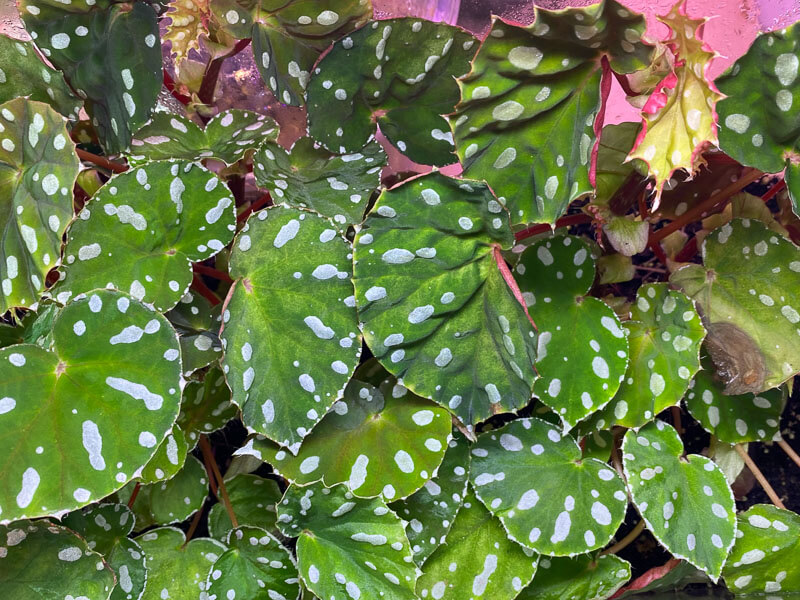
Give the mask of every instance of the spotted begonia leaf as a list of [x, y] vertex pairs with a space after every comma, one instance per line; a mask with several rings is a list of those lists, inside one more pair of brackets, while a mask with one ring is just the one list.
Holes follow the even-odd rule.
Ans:
[[188, 59], [191, 50], [200, 50], [200, 36], [208, 36], [208, 22], [211, 16], [209, 4], [209, 0], [169, 0], [168, 10], [165, 16], [169, 17], [170, 23], [166, 25], [163, 41], [171, 41], [171, 56], [174, 58], [176, 69], [180, 70], [182, 63]]
[[625, 435], [622, 447], [624, 469], [632, 499], [648, 528], [660, 543], [674, 556], [685, 560], [704, 571], [716, 582], [719, 577], [728, 552], [733, 544], [736, 526], [734, 498], [724, 474], [712, 460], [704, 456], [693, 454], [684, 457], [684, 446], [676, 430], [662, 421], [657, 420], [637, 430], [629, 430]]
[[35, 522], [21, 521], [10, 527], [0, 527], [0, 546], [2, 550], [0, 581], [4, 595], [10, 599], [61, 600], [65, 598], [77, 598], [108, 599], [115, 584], [114, 574], [99, 554], [93, 552], [85, 541], [66, 528], [44, 521]]
[[357, 152], [367, 143], [378, 127], [394, 146], [414, 162], [440, 166], [456, 162], [452, 135], [447, 120], [441, 116], [452, 111], [459, 98], [458, 86], [453, 79], [468, 72], [476, 40], [464, 30], [444, 24], [409, 18], [373, 22], [334, 44], [330, 52], [321, 60], [310, 81], [307, 94], [310, 135], [333, 152]]
[[225, 382], [223, 374], [218, 368], [213, 368], [204, 375], [203, 381], [190, 381], [184, 389], [181, 410], [177, 422], [181, 428], [190, 449], [195, 447], [201, 434], [209, 434], [221, 429], [232, 419], [236, 417], [237, 408], [230, 400], [232, 395]]
[[759, 394], [748, 393], [736, 395], [725, 395], [721, 384], [713, 379], [713, 367], [708, 360], [703, 360], [705, 370], [699, 371], [693, 380], [685, 397], [684, 402], [691, 415], [709, 432], [724, 442], [731, 444], [781, 439], [779, 423], [786, 397], [785, 388], [771, 389]]
[[180, 300], [171, 311], [165, 315], [174, 326], [179, 335], [184, 373], [187, 376], [199, 369], [208, 366], [219, 358], [221, 354], [222, 347], [217, 333], [221, 324], [220, 304], [214, 308], [207, 299], [200, 295], [189, 291]]
[[135, 518], [129, 508], [121, 504], [100, 504], [81, 511], [71, 512], [63, 519], [63, 524], [86, 540], [90, 549], [102, 555], [117, 576], [117, 584], [108, 600], [125, 600], [138, 599], [145, 588], [147, 573], [145, 556], [139, 544], [128, 537], [134, 528]]
[[74, 509], [109, 495], [128, 481], [151, 457], [177, 417], [180, 398], [180, 366], [177, 336], [165, 318], [120, 292], [100, 290], [67, 305], [56, 317], [53, 327], [54, 348], [51, 352], [29, 343], [0, 349], [0, 379], [3, 383], [0, 404], [0, 441], [6, 449], [0, 462], [0, 502], [2, 522]]
[[800, 172], [796, 167], [800, 148], [800, 116], [796, 108], [800, 100], [800, 80], [797, 75], [800, 64], [800, 26], [795, 25], [787, 28], [763, 34], [756, 38], [746, 54], [717, 80], [720, 91], [728, 97], [718, 104], [720, 129], [719, 136], [720, 147], [728, 154], [740, 162], [770, 173], [777, 173], [787, 167], [786, 180], [795, 210], [800, 210]]
[[297, 569], [291, 554], [278, 540], [263, 529], [249, 526], [242, 526], [230, 531], [225, 541], [228, 548], [216, 561], [209, 572], [206, 589], [211, 598], [240, 598], [244, 599], [269, 598], [292, 600], [299, 598], [300, 590]]
[[108, 154], [119, 153], [128, 147], [132, 134], [149, 116], [162, 85], [161, 51], [156, 11], [147, 3], [119, 3], [114, 0], [75, 0], [66, 5], [60, 0], [18, 0], [19, 11], [26, 27], [43, 53], [63, 74], [71, 86], [85, 102], [85, 107]]
[[0, 200], [2, 208], [0, 223], [2, 230], [0, 253], [0, 276], [2, 291], [0, 298], [0, 314], [15, 306], [35, 306], [43, 290], [47, 273], [59, 260], [62, 235], [72, 215], [72, 189], [78, 173], [79, 161], [62, 116], [45, 104], [20, 98], [0, 105]]
[[202, 129], [188, 118], [178, 115], [160, 112], [153, 115], [152, 119], [135, 133], [131, 142], [130, 157], [133, 164], [154, 160], [171, 159], [196, 160], [203, 158], [214, 158], [222, 161], [229, 165], [241, 159], [246, 151], [255, 148], [265, 139], [276, 139], [278, 131], [276, 124], [269, 117], [253, 112], [234, 109], [229, 109], [216, 115]]
[[630, 359], [624, 381], [612, 401], [604, 409], [592, 415], [581, 429], [605, 429], [614, 424], [629, 427], [638, 427], [653, 419], [658, 413], [670, 406], [678, 404], [688, 388], [691, 379], [700, 367], [699, 354], [705, 331], [693, 302], [680, 292], [669, 289], [667, 284], [642, 285], [637, 294], [637, 302], [631, 306], [631, 320], [623, 322], [623, 328], [627, 331]]
[[610, 458], [613, 445], [613, 435], [611, 431], [605, 430], [591, 431], [591, 433], [581, 439], [580, 443], [582, 450], [582, 454], [584, 458], [596, 458], [606, 463]]
[[52, 108], [68, 118], [76, 119], [83, 102], [73, 94], [64, 79], [63, 74], [42, 62], [36, 53], [33, 43], [17, 40], [0, 34], [0, 63], [4, 68], [0, 67], [0, 103], [17, 98], [26, 97], [30, 100], [48, 103]]
[[389, 509], [381, 498], [363, 499], [354, 497], [344, 484], [328, 488], [319, 483], [304, 487], [291, 486], [278, 506], [278, 525], [285, 536], [298, 537], [296, 548], [300, 576], [306, 587], [322, 600], [347, 597], [354, 598], [373, 598], [384, 597], [396, 600], [416, 600], [414, 592], [418, 571], [412, 560], [412, 555], [402, 521]]
[[203, 597], [201, 593], [206, 590], [206, 579], [211, 567], [228, 548], [220, 542], [209, 538], [194, 538], [187, 543], [183, 531], [173, 527], [159, 527], [141, 535], [136, 538], [147, 556], [148, 578], [146, 589], [140, 600], [186, 599]]
[[[241, 408], [243, 424], [296, 453], [301, 441], [341, 395], [360, 355], [360, 335], [353, 297], [351, 246], [337, 232], [328, 220], [309, 212], [285, 207], [276, 207], [253, 214], [238, 236], [230, 260], [229, 272], [236, 280], [223, 316], [222, 337], [225, 353], [222, 360], [228, 383], [233, 392], [233, 401]], [[275, 307], [281, 307], [280, 318], [267, 318], [274, 313]], [[291, 345], [280, 341], [292, 339]]]
[[462, 505], [466, 492], [470, 459], [469, 447], [463, 435], [454, 430], [454, 438], [449, 442], [444, 458], [435, 475], [419, 490], [404, 500], [389, 505], [400, 517], [409, 522], [406, 532], [410, 542], [415, 562], [420, 566], [445, 540]]
[[309, 208], [332, 219], [342, 228], [362, 221], [367, 204], [372, 194], [380, 184], [381, 170], [386, 163], [386, 155], [379, 143], [373, 141], [356, 153], [344, 155], [331, 154], [323, 148], [316, 147], [312, 139], [304, 136], [298, 140], [288, 152], [275, 142], [265, 142], [254, 156], [254, 175], [259, 186], [269, 189], [273, 197], [293, 206]]
[[[234, 201], [228, 189], [217, 176], [196, 163], [164, 161], [151, 164], [114, 176], [86, 205], [69, 228], [61, 271], [62, 277], [50, 293], [60, 302], [64, 302], [75, 294], [99, 287], [114, 286], [163, 311], [173, 308], [187, 292], [192, 280], [191, 264], [213, 256], [231, 241], [235, 228]], [[128, 267], [120, 270], [120, 264]]]
[[[277, 483], [271, 479], [265, 479], [251, 474], [240, 474], [225, 481], [227, 491], [233, 511], [240, 525], [244, 525], [261, 528], [271, 532], [275, 529], [276, 515], [276, 505], [280, 501], [282, 493]], [[208, 519], [209, 534], [213, 537], [224, 540], [232, 526], [229, 516], [223, 504], [219, 503], [213, 506], [209, 512]]]
[[597, 556], [590, 554], [584, 554], [576, 557], [544, 557], [540, 559], [536, 575], [532, 583], [518, 596], [518, 600], [560, 600], [564, 599], [603, 600], [610, 597], [631, 578], [631, 565], [627, 561], [612, 554]]
[[715, 120], [715, 105], [722, 96], [708, 75], [708, 69], [715, 54], [701, 38], [706, 19], [692, 19], [687, 16], [685, 3], [677, 2], [670, 12], [659, 20], [670, 28], [671, 34], [666, 43], [680, 65], [672, 70], [656, 87], [643, 108], [642, 117], [643, 125], [629, 157], [644, 160], [648, 165], [649, 173], [655, 180], [657, 194], [676, 170], [685, 170], [692, 174], [699, 163], [699, 154], [710, 145], [717, 143], [717, 128]]
[[[534, 394], [558, 413], [566, 429], [606, 405], [615, 395], [625, 374], [628, 358], [628, 343], [618, 318], [612, 309], [601, 300], [587, 295], [595, 276], [594, 258], [590, 247], [579, 238], [571, 236], [557, 236], [536, 243], [523, 252], [514, 270], [516, 279], [538, 331], [536, 369], [540, 376], [534, 387]], [[578, 336], [574, 335], [576, 330], [583, 332]]]
[[604, 62], [608, 59], [611, 69], [623, 74], [649, 65], [651, 49], [639, 40], [645, 29], [644, 17], [629, 11], [613, 0], [608, 0], [587, 7], [550, 11], [537, 8], [535, 22], [530, 27], [518, 27], [497, 18], [474, 61], [470, 73], [460, 81], [461, 101], [452, 117], [457, 149], [466, 176], [486, 180], [510, 211], [513, 223], [541, 222], [554, 223], [574, 198], [592, 191], [589, 176], [590, 153], [594, 142], [593, 123], [601, 103], [600, 85]]
[[382, 193], [354, 242], [356, 299], [366, 341], [376, 358], [412, 391], [451, 409], [466, 425], [474, 424], [496, 413], [522, 408], [529, 402], [533, 385], [536, 335], [524, 310], [507, 285], [496, 263], [500, 249], [509, 250], [514, 242], [506, 212], [483, 183], [452, 179], [434, 172]]
[[178, 425], [174, 425], [171, 432], [167, 436], [159, 445], [154, 455], [144, 467], [138, 479], [141, 483], [150, 484], [170, 479], [178, 473], [185, 463], [189, 449], [184, 433]]
[[622, 480], [606, 463], [596, 459], [583, 459], [580, 448], [570, 436], [562, 436], [559, 427], [535, 418], [517, 420], [501, 428], [481, 435], [472, 450], [470, 480], [478, 497], [495, 516], [499, 517], [512, 539], [541, 553], [556, 556], [573, 556], [602, 547], [611, 539], [624, 518], [627, 501]]
[[439, 547], [423, 565], [423, 573], [417, 583], [417, 594], [423, 598], [458, 600], [466, 598], [490, 598], [498, 600], [513, 600], [531, 580], [536, 572], [538, 556], [533, 551], [519, 546], [509, 539], [501, 525], [478, 501], [473, 491], [469, 490], [465, 496], [463, 504], [447, 537], [447, 543]]
[[796, 559], [800, 542], [800, 516], [793, 512], [770, 505], [757, 504], [738, 516], [737, 539], [724, 568], [723, 575], [730, 590], [737, 594], [790, 594], [800, 592], [800, 571], [797, 567]]
[[683, 288], [689, 296], [695, 299], [702, 310], [709, 330], [708, 350], [726, 387], [725, 393], [759, 392], [779, 385], [800, 371], [800, 275], [800, 252], [794, 244], [771, 231], [760, 222], [736, 219], [714, 231], [705, 238], [701, 248], [705, 266], [688, 265], [672, 274], [671, 282]]

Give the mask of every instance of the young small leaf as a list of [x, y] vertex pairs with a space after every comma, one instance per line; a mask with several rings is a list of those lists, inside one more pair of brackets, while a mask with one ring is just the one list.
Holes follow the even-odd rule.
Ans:
[[216, 366], [205, 373], [203, 381], [189, 381], [184, 390], [181, 411], [177, 421], [191, 450], [195, 447], [201, 434], [209, 434], [222, 428], [237, 415], [237, 408], [231, 401], [231, 393], [226, 384], [222, 373]]
[[220, 358], [222, 347], [217, 333], [221, 325], [221, 305], [213, 307], [207, 299], [200, 295], [189, 291], [180, 300], [171, 311], [165, 314], [177, 331], [179, 336], [184, 375], [188, 376], [197, 370], [209, 365]]

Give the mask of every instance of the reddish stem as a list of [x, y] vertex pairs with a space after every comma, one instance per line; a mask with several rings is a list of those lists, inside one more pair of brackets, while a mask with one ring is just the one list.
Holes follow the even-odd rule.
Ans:
[[763, 202], [767, 202], [770, 200], [780, 192], [786, 188], [786, 183], [784, 179], [781, 179], [770, 188], [766, 191], [762, 197]]
[[601, 138], [601, 134], [604, 122], [608, 98], [611, 90], [612, 78], [610, 65], [607, 56], [603, 56], [601, 60], [602, 71], [600, 87], [600, 107], [593, 124], [593, 129], [595, 137], [595, 142], [591, 151], [591, 157], [589, 173], [589, 181], [592, 186], [596, 188], [596, 179], [597, 159]]
[[191, 287], [210, 302], [214, 307], [220, 303], [220, 299], [208, 288], [199, 276], [195, 274], [192, 282]]
[[259, 210], [265, 206], [271, 201], [271, 195], [267, 192], [245, 209], [241, 213], [237, 215], [237, 222], [241, 223], [247, 219], [253, 212]]
[[698, 251], [698, 241], [696, 237], [692, 237], [678, 253], [675, 257], [675, 262], [688, 262]]
[[222, 501], [234, 528], [238, 527], [238, 521], [234, 513], [225, 484], [207, 438], [205, 435], [201, 435], [199, 441], [200, 448], [207, 466], [213, 472], [213, 476], [216, 480]]
[[250, 44], [250, 38], [238, 41], [230, 53], [212, 60], [204, 74], [198, 94], [199, 101], [207, 105], [212, 104], [219, 74], [223, 63], [225, 59], [234, 56]]
[[178, 92], [175, 82], [167, 72], [168, 71], [164, 70], [163, 75], [163, 81], [165, 86], [172, 96], [184, 105], [187, 106], [191, 102], [191, 98]]
[[196, 512], [194, 517], [186, 534], [185, 542], [182, 547], [185, 547], [192, 538], [193, 535], [196, 531], [203, 513], [203, 509], [201, 508]]
[[222, 281], [228, 282], [232, 282], [233, 280], [228, 274], [206, 265], [196, 263], [192, 265], [192, 267], [194, 272], [200, 274], [206, 275]]
[[127, 504], [128, 508], [132, 508], [141, 488], [141, 482], [137, 482], [135, 485]]
[[[572, 215], [568, 215], [557, 220], [554, 227], [557, 228], [589, 223], [592, 222], [592, 216], [582, 213]], [[515, 240], [519, 241], [527, 238], [536, 235], [552, 231], [553, 227], [547, 224], [535, 225], [515, 233]]]
[[493, 247], [493, 255], [499, 270], [505, 281], [511, 290], [515, 298], [519, 302], [532, 326], [537, 330], [536, 324], [531, 317], [520, 289], [502, 256], [499, 246], [495, 245]]
[[81, 160], [92, 163], [115, 173], [121, 173], [127, 171], [128, 167], [119, 163], [112, 162], [105, 158], [83, 150], [76, 147], [76, 153]]
[[612, 70], [612, 73], [623, 90], [627, 97], [636, 97], [642, 94], [638, 93], [631, 88], [626, 75], [621, 74], [616, 72]]
[[612, 600], [626, 593], [635, 591], [643, 588], [655, 581], [667, 575], [672, 570], [680, 564], [680, 560], [676, 558], [672, 558], [662, 566], [653, 568], [649, 570], [629, 584], [618, 590], [611, 598]]

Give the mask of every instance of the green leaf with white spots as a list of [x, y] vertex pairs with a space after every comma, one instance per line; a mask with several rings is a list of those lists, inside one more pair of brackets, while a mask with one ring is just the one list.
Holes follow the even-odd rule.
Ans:
[[738, 516], [738, 525], [737, 538], [723, 571], [723, 576], [729, 589], [736, 594], [790, 594], [800, 592], [800, 571], [797, 567], [796, 559], [800, 542], [800, 516], [793, 512], [770, 505], [757, 504]]
[[610, 460], [613, 443], [613, 435], [611, 431], [605, 430], [600, 430], [591, 432], [581, 440], [582, 454], [584, 458], [595, 458], [605, 462]]
[[131, 134], [148, 119], [162, 85], [161, 50], [156, 12], [148, 3], [120, 3], [115, 0], [73, 0], [66, 5], [60, 0], [19, 0], [18, 7], [25, 25], [44, 55], [62, 72], [71, 86], [85, 102], [85, 106], [107, 153], [113, 154], [126, 150], [131, 140]]
[[103, 600], [108, 599], [115, 582], [113, 573], [103, 561], [101, 556], [91, 550], [87, 543], [66, 528], [44, 521], [20, 521], [9, 527], [0, 527], [0, 545], [2, 552], [0, 575], [0, 583], [5, 597], [17, 600], [62, 600], [66, 598], [87, 598]]
[[[572, 556], [603, 547], [613, 536], [624, 518], [627, 502], [622, 479], [605, 463], [596, 459], [583, 459], [580, 448], [572, 437], [561, 435], [559, 427], [535, 418], [514, 421], [498, 429], [482, 434], [472, 449], [470, 480], [479, 499], [501, 521], [513, 540], [540, 553], [556, 556]], [[535, 472], [536, 476], [533, 480], [530, 475]]]
[[360, 335], [353, 297], [351, 246], [335, 230], [330, 221], [310, 212], [284, 207], [276, 207], [254, 213], [239, 234], [231, 254], [229, 270], [235, 281], [223, 318], [222, 338], [225, 354], [222, 360], [228, 383], [233, 392], [233, 402], [240, 407], [245, 425], [295, 452], [306, 435], [341, 395], [360, 357]]
[[148, 461], [177, 418], [181, 392], [179, 351], [176, 334], [166, 319], [123, 293], [99, 290], [68, 304], [56, 317], [53, 327], [53, 352], [28, 343], [0, 349], [0, 381], [4, 382], [0, 400], [0, 442], [6, 450], [0, 460], [0, 502], [2, 522], [47, 515], [77, 508], [109, 495], [121, 487]]
[[468, 72], [476, 40], [466, 31], [449, 25], [411, 18], [402, 18], [373, 22], [335, 43], [315, 69], [307, 90], [309, 134], [326, 148], [335, 152], [357, 152], [368, 142], [378, 127], [399, 151], [415, 162], [440, 166], [456, 162], [450, 125], [442, 115], [451, 113], [459, 98], [458, 86], [453, 79]]
[[639, 289], [636, 302], [631, 306], [631, 320], [622, 324], [627, 333], [630, 359], [624, 380], [612, 401], [603, 409], [593, 415], [580, 426], [581, 430], [606, 429], [616, 424], [627, 427], [637, 427], [645, 424], [666, 408], [678, 404], [688, 388], [691, 379], [700, 367], [700, 346], [706, 332], [692, 300], [680, 292], [672, 290], [665, 284], [644, 284]]
[[516, 279], [538, 331], [538, 345], [536, 368], [540, 376], [534, 387], [534, 393], [560, 416], [566, 429], [606, 405], [615, 395], [625, 374], [628, 358], [628, 341], [614, 311], [601, 300], [587, 295], [595, 278], [594, 256], [588, 244], [579, 238], [571, 236], [557, 236], [536, 242], [522, 253], [514, 270]]
[[90, 549], [102, 555], [117, 576], [117, 584], [110, 596], [110, 600], [125, 600], [138, 599], [144, 591], [147, 575], [144, 553], [137, 542], [127, 537], [134, 529], [135, 517], [127, 506], [120, 504], [101, 504], [87, 508], [83, 511], [70, 513], [63, 519], [63, 524], [86, 540]]
[[79, 163], [63, 117], [45, 104], [20, 98], [0, 104], [0, 229], [2, 233], [0, 240], [0, 314], [15, 306], [35, 307], [43, 290], [47, 272], [57, 264], [60, 254], [62, 235], [72, 216], [72, 191], [79, 169]]
[[538, 556], [533, 552], [516, 544], [508, 538], [502, 526], [480, 503], [470, 489], [447, 537], [447, 544], [440, 546], [423, 565], [423, 573], [417, 583], [417, 594], [424, 598], [459, 600], [466, 598], [491, 598], [495, 600], [513, 600], [531, 580], [536, 572]]
[[197, 160], [201, 158], [215, 158], [230, 165], [242, 158], [247, 150], [255, 149], [263, 140], [277, 138], [278, 131], [275, 122], [268, 117], [257, 113], [233, 109], [228, 109], [216, 115], [202, 129], [189, 119], [180, 115], [161, 112], [154, 114], [151, 120], [135, 133], [131, 142], [130, 157], [132, 164], [155, 160], [170, 159]]
[[296, 547], [298, 568], [303, 583], [322, 600], [337, 598], [373, 598], [384, 597], [396, 600], [413, 600], [418, 597], [413, 593], [419, 572], [412, 560], [412, 555], [402, 521], [389, 509], [381, 498], [363, 499], [356, 497], [342, 484], [326, 489], [321, 483], [304, 487], [290, 486], [278, 507], [278, 525], [285, 536], [298, 538]]
[[698, 372], [693, 380], [685, 397], [684, 402], [691, 415], [699, 422], [704, 429], [724, 442], [731, 444], [755, 441], [767, 441], [780, 439], [780, 431], [779, 422], [787, 395], [785, 387], [768, 390], [759, 394], [748, 393], [736, 395], [728, 395], [724, 394], [722, 385], [713, 379], [713, 367], [707, 359], [703, 361], [705, 369]]
[[406, 532], [409, 539], [416, 564], [420, 566], [445, 540], [462, 505], [466, 492], [470, 459], [469, 446], [463, 435], [454, 430], [453, 438], [449, 443], [442, 462], [435, 474], [422, 488], [404, 500], [391, 504], [390, 507], [403, 519], [409, 522]]
[[356, 300], [367, 344], [380, 362], [416, 394], [430, 398], [454, 412], [467, 425], [478, 423], [494, 414], [519, 409], [529, 403], [533, 384], [536, 336], [524, 310], [507, 285], [496, 262], [501, 250], [508, 250], [515, 244], [506, 213], [485, 184], [449, 178], [434, 172], [382, 193], [355, 240], [355, 274]]
[[674, 556], [685, 560], [704, 571], [716, 582], [721, 574], [723, 564], [734, 541], [736, 508], [733, 495], [724, 474], [710, 458], [694, 454], [685, 456], [683, 443], [674, 428], [659, 419], [637, 430], [629, 430], [625, 435], [622, 448], [624, 470], [633, 502], [653, 535]]
[[725, 393], [761, 392], [779, 385], [800, 371], [800, 249], [756, 220], [736, 219], [714, 231], [704, 239], [701, 250], [705, 265], [688, 265], [674, 272], [670, 279], [672, 283], [683, 288], [689, 296], [695, 299], [702, 310], [709, 332], [706, 346], [722, 380], [726, 384]]
[[551, 11], [536, 8], [536, 21], [529, 27], [518, 27], [497, 18], [474, 61], [470, 73], [460, 80], [461, 101], [452, 117], [457, 150], [467, 177], [486, 180], [510, 211], [513, 223], [541, 222], [554, 223], [573, 199], [592, 191], [589, 177], [590, 155], [594, 143], [593, 122], [601, 104], [600, 85], [604, 60], [617, 73], [627, 73], [646, 67], [650, 62], [651, 48], [639, 41], [645, 29], [645, 19], [611, 0], [585, 7]]
[[208, 300], [202, 296], [189, 291], [180, 300], [165, 316], [169, 319], [179, 334], [184, 375], [187, 376], [199, 369], [208, 366], [221, 357], [222, 346], [217, 333], [221, 324], [221, 305], [212, 306]]
[[[276, 526], [276, 506], [283, 495], [276, 481], [248, 474], [241, 474], [226, 480], [225, 484], [233, 511], [240, 525], [263, 528], [268, 531], [274, 531]], [[211, 507], [208, 517], [208, 528], [210, 536], [223, 540], [232, 528], [231, 522], [223, 503], [218, 503]]]
[[211, 598], [274, 599], [294, 600], [299, 598], [300, 590], [297, 569], [291, 554], [278, 540], [263, 529], [249, 526], [242, 526], [230, 531], [225, 541], [228, 548], [216, 561], [209, 572], [206, 589]]
[[201, 597], [201, 592], [206, 589], [206, 581], [210, 568], [228, 548], [221, 542], [207, 538], [194, 538], [187, 543], [183, 531], [173, 527], [159, 527], [141, 535], [136, 538], [147, 556], [148, 572], [148, 579], [145, 591], [139, 600], [190, 599]]
[[269, 189], [273, 197], [291, 206], [309, 208], [334, 220], [340, 228], [361, 222], [368, 202], [373, 192], [379, 187], [382, 167], [386, 165], [386, 155], [378, 142], [371, 142], [358, 152], [345, 155], [335, 155], [316, 145], [311, 138], [303, 137], [298, 140], [288, 152], [275, 142], [265, 142], [254, 156], [254, 175], [259, 186]]
[[612, 554], [597, 556], [590, 554], [584, 554], [573, 558], [563, 557], [544, 557], [540, 559], [536, 575], [532, 583], [518, 596], [518, 600], [561, 600], [566, 598], [584, 600], [604, 600], [610, 597], [631, 578], [631, 565], [627, 561]]
[[195, 447], [201, 434], [210, 434], [222, 428], [237, 415], [237, 408], [231, 401], [231, 393], [226, 384], [222, 372], [216, 367], [205, 373], [203, 381], [189, 381], [184, 390], [181, 408], [177, 423], [181, 428], [190, 449]]
[[[228, 189], [217, 176], [197, 163], [164, 161], [150, 164], [115, 176], [89, 201], [69, 228], [61, 272], [62, 278], [49, 293], [63, 303], [75, 294], [96, 288], [109, 286], [129, 292], [134, 297], [163, 311], [171, 309], [184, 297], [192, 281], [191, 264], [213, 256], [231, 241], [235, 228], [234, 201]], [[120, 270], [121, 263], [129, 266]]]
[[178, 473], [185, 463], [189, 449], [187, 441], [181, 428], [176, 424], [168, 435], [159, 445], [154, 455], [143, 469], [138, 479], [142, 484], [151, 484], [170, 479]]
[[65, 81], [62, 73], [52, 68], [41, 61], [36, 52], [33, 43], [21, 41], [0, 34], [0, 62], [5, 68], [0, 68], [0, 103], [17, 98], [26, 97], [30, 100], [48, 103], [55, 110], [70, 119], [76, 119], [83, 102], [75, 96]]
[[717, 104], [719, 119], [719, 143], [722, 150], [743, 164], [755, 167], [769, 173], [777, 173], [787, 167], [786, 180], [795, 210], [800, 210], [800, 175], [795, 165], [800, 148], [800, 113], [796, 110], [800, 100], [800, 79], [797, 74], [800, 63], [800, 26], [795, 25], [758, 36], [745, 54], [724, 74], [716, 80], [717, 88], [727, 97]]

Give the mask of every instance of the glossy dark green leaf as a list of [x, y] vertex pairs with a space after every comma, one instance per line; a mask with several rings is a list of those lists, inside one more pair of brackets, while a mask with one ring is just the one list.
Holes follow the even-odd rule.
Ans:
[[[276, 506], [283, 495], [276, 481], [248, 474], [240, 474], [225, 481], [226, 487], [233, 510], [239, 524], [261, 528], [271, 532], [275, 530], [276, 516]], [[217, 503], [211, 507], [208, 517], [208, 523], [209, 535], [223, 541], [232, 527], [228, 513], [222, 503]]]
[[184, 433], [176, 423], [171, 431], [159, 445], [154, 455], [144, 467], [138, 479], [141, 483], [150, 484], [170, 479], [180, 471], [186, 460], [189, 447]]
[[631, 565], [623, 559], [613, 555], [596, 556], [592, 554], [584, 554], [573, 558], [561, 557], [544, 557], [540, 559], [536, 575], [532, 583], [518, 596], [518, 600], [560, 600], [565, 599], [588, 600], [604, 600], [610, 597], [631, 578]]
[[221, 305], [213, 306], [207, 299], [200, 295], [189, 291], [180, 300], [171, 311], [165, 314], [177, 331], [179, 336], [184, 374], [186, 377], [198, 369], [208, 366], [221, 357], [222, 346], [217, 333], [221, 325]]
[[237, 415], [237, 408], [231, 401], [231, 393], [225, 382], [222, 372], [216, 367], [206, 372], [202, 381], [190, 381], [184, 389], [181, 410], [177, 422], [182, 430], [190, 449], [195, 447], [201, 434], [210, 434], [222, 428]]

